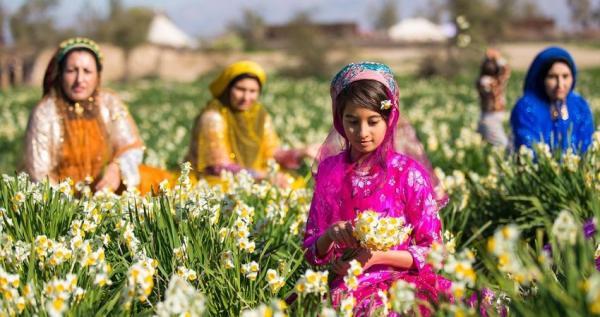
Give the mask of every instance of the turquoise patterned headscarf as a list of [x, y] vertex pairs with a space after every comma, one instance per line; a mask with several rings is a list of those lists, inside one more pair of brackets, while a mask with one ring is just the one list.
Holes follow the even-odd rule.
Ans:
[[334, 114], [338, 113], [335, 108], [342, 105], [337, 105], [337, 98], [340, 93], [353, 82], [361, 80], [373, 80], [381, 83], [386, 87], [388, 99], [392, 104], [392, 109], [389, 116], [388, 123], [388, 127], [391, 132], [396, 125], [398, 119], [399, 113], [398, 107], [399, 103], [399, 89], [391, 69], [385, 64], [374, 62], [360, 62], [358, 63], [352, 63], [344, 67], [332, 80], [330, 90], [332, 101], [332, 111], [334, 115], [334, 127], [343, 137], [344, 133], [341, 118], [336, 118]]

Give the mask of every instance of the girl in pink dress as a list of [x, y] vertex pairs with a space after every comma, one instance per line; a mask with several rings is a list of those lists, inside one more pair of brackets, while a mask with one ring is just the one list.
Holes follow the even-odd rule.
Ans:
[[[437, 302], [440, 297], [449, 294], [450, 282], [434, 273], [425, 258], [433, 241], [441, 242], [441, 223], [438, 214], [439, 205], [428, 171], [417, 160], [427, 160], [421, 156], [412, 157], [400, 153], [397, 145], [408, 142], [395, 142], [398, 130], [406, 125], [406, 120], [400, 120], [398, 105], [398, 87], [389, 68], [379, 63], [364, 62], [348, 65], [335, 76], [331, 85], [334, 128], [323, 145], [317, 158], [318, 168], [315, 174], [315, 190], [307, 223], [304, 242], [307, 260], [313, 265], [331, 265], [331, 272], [334, 277], [329, 287], [333, 305], [337, 308], [344, 297], [350, 295], [356, 299], [355, 316], [368, 316], [381, 305], [381, 300], [377, 294], [379, 290], [387, 291], [394, 281], [402, 279], [415, 285], [417, 297], [423, 301]], [[370, 208], [385, 217], [403, 217], [413, 229], [409, 239], [387, 251], [373, 251], [363, 248], [353, 236], [353, 221], [358, 213]], [[349, 290], [343, 280], [352, 259], [357, 259], [363, 266], [364, 272], [358, 277], [359, 285], [355, 291]], [[351, 259], [342, 256], [347, 249], [355, 249]], [[429, 315], [430, 311], [424, 306], [419, 306], [422, 315]]]

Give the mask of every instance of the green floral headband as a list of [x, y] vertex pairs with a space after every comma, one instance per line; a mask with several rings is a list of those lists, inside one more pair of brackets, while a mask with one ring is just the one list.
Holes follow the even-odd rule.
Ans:
[[68, 39], [62, 42], [59, 46], [59, 50], [57, 54], [57, 62], [60, 63], [68, 53], [74, 49], [80, 48], [84, 48], [92, 51], [98, 60], [99, 64], [102, 64], [103, 57], [98, 44], [92, 40], [87, 38], [79, 37]]

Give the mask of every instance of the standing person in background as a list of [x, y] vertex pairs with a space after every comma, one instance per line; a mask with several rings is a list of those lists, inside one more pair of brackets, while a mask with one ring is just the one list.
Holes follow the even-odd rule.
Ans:
[[538, 54], [530, 66], [525, 80], [523, 96], [518, 100], [511, 113], [511, 124], [514, 136], [515, 151], [522, 146], [532, 148], [535, 143], [545, 143], [553, 150], [565, 151], [570, 148], [576, 153], [585, 153], [591, 143], [594, 130], [593, 116], [587, 101], [575, 91], [577, 75], [577, 68], [571, 55], [561, 47], [549, 47]]
[[144, 146], [135, 124], [122, 100], [115, 94], [100, 87], [103, 59], [98, 45], [91, 40], [84, 38], [72, 38], [61, 43], [46, 69], [43, 84], [43, 98], [33, 109], [29, 118], [25, 139], [25, 170], [33, 181], [40, 181], [46, 178], [53, 184], [69, 178], [74, 182], [88, 182], [94, 191], [106, 190], [119, 192], [127, 188], [137, 188], [143, 193], [150, 191], [153, 186], [157, 191], [160, 181], [170, 178], [170, 174], [161, 170], [142, 165]]
[[494, 146], [505, 147], [509, 144], [503, 125], [505, 118], [505, 111], [506, 101], [505, 92], [508, 80], [510, 76], [510, 69], [505, 59], [501, 56], [500, 52], [494, 49], [488, 49], [480, 68], [480, 74], [476, 84], [480, 99], [481, 115], [478, 124], [478, 131], [482, 136], [484, 140]]

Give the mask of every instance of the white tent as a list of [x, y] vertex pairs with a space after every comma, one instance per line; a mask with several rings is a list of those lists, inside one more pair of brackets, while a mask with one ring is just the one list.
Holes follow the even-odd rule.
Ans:
[[404, 20], [393, 26], [388, 31], [388, 35], [393, 41], [404, 42], [444, 42], [447, 38], [446, 31], [440, 26], [424, 18], [410, 18]]
[[154, 17], [150, 25], [147, 38], [148, 42], [158, 45], [179, 48], [193, 48], [197, 47], [197, 42], [174, 24], [170, 19], [163, 14], [156, 14]]

